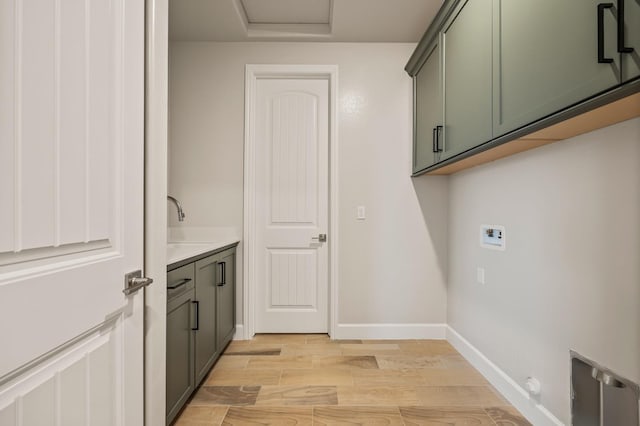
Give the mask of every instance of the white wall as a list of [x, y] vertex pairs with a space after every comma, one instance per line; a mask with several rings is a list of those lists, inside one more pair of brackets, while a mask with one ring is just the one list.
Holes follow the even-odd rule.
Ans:
[[[450, 178], [450, 202], [448, 323], [521, 385], [530, 374], [542, 382], [541, 402], [561, 421], [570, 424], [569, 375], [569, 350], [572, 349], [636, 382], [640, 380], [640, 119], [635, 119], [617, 125], [459, 173]], [[497, 224], [506, 226], [507, 250], [502, 252], [479, 248], [479, 228], [481, 224]], [[477, 266], [486, 268], [486, 284], [482, 286], [475, 283]]]
[[[235, 227], [240, 236], [242, 229], [244, 86], [244, 64], [278, 63], [313, 64], [337, 64], [339, 68], [339, 229], [339, 286], [339, 322], [349, 324], [419, 324], [444, 323], [446, 319], [446, 263], [447, 179], [434, 177], [410, 179], [412, 118], [411, 80], [402, 69], [416, 45], [410, 44], [283, 43], [208, 43], [172, 43], [170, 53], [170, 143], [169, 192], [183, 203], [187, 218], [183, 224], [177, 224], [173, 210], [169, 216], [172, 226], [205, 227]], [[362, 222], [354, 220], [358, 204], [367, 207], [367, 220]], [[238, 322], [243, 311], [238, 304]]]

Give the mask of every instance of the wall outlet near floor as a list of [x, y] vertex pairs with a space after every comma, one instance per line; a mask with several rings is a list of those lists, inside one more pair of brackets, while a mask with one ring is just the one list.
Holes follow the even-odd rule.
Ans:
[[365, 206], [358, 206], [357, 209], [357, 215], [356, 219], [359, 220], [365, 220], [366, 218], [366, 211]]
[[480, 267], [478, 267], [477, 270], [477, 283], [480, 284], [485, 284], [485, 269]]
[[505, 250], [506, 246], [506, 236], [505, 227], [500, 225], [481, 225], [480, 232], [480, 243], [481, 247], [486, 248], [497, 250]]

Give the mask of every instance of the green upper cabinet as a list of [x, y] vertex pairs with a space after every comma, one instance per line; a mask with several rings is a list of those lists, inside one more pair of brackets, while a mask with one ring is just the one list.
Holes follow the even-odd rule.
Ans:
[[414, 143], [413, 172], [416, 173], [440, 160], [435, 145], [435, 133], [442, 124], [442, 107], [439, 46], [436, 44], [430, 51], [425, 62], [414, 77]]
[[[442, 174], [450, 173], [503, 156], [505, 152], [520, 152], [536, 145], [517, 143], [522, 137], [594, 110], [602, 119], [600, 127], [618, 122], [617, 101], [640, 92], [640, 0], [444, 0], [443, 5], [422, 38], [404, 69], [414, 81], [414, 143], [413, 174], [430, 173], [442, 168]], [[576, 123], [573, 135], [593, 129], [591, 125]], [[631, 105], [624, 117], [638, 116], [640, 109]], [[470, 156], [476, 158], [455, 167], [447, 167]], [[556, 132], [554, 140], [570, 137], [566, 132]], [[511, 149], [496, 148], [512, 141]]]
[[440, 38], [443, 60], [444, 121], [443, 138], [444, 142], [442, 159], [446, 159], [490, 140], [492, 135], [492, 0], [470, 0], [461, 2], [443, 27]]
[[636, 0], [618, 0], [618, 5], [624, 5], [621, 17], [624, 27], [623, 37], [624, 45], [620, 48], [626, 48], [622, 53], [622, 78], [624, 82], [640, 76], [640, 1]]
[[[494, 0], [494, 32], [493, 41], [494, 137], [500, 136], [608, 89], [620, 83], [620, 55], [617, 50], [617, 10], [614, 3], [604, 3], [600, 0]], [[599, 49], [599, 29], [601, 34], [602, 45]]]

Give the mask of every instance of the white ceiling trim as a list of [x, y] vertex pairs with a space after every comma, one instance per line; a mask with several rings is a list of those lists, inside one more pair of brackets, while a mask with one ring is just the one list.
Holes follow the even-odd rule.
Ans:
[[234, 0], [233, 3], [236, 11], [238, 15], [239, 16], [244, 29], [245, 33], [248, 33], [249, 25], [248, 17], [241, 0]]
[[[239, 0], [169, 0], [169, 33], [171, 41], [203, 41], [226, 42], [256, 41], [347, 42], [417, 42], [424, 32], [442, 4], [443, 0], [330, 0], [331, 13], [328, 27], [284, 25], [251, 25]], [[256, 19], [266, 18], [268, 22], [278, 22], [277, 7], [272, 10], [262, 10]], [[294, 14], [285, 14], [282, 19], [286, 22], [295, 21]]]
[[304, 37], [313, 38], [328, 38], [332, 36], [331, 27], [327, 24], [250, 24], [246, 35], [250, 38], [261, 38], [265, 37], [276, 38]]
[[332, 35], [333, 28], [334, 0], [329, 0], [329, 20], [328, 24], [297, 24], [275, 23], [252, 23], [250, 22], [242, 0], [233, 0], [234, 6], [248, 39], [262, 39], [266, 38], [275, 39], [285, 39], [293, 37], [297, 38], [320, 39], [329, 39]]
[[257, 24], [328, 24], [330, 19], [331, 4], [331, 0], [241, 0], [249, 22]]

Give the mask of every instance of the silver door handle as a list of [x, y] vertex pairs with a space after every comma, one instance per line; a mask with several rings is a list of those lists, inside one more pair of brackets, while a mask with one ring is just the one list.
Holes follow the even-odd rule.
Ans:
[[326, 242], [327, 240], [327, 235], [325, 234], [319, 234], [318, 236], [314, 237], [311, 238], [314, 240], [318, 240], [320, 242]]
[[142, 277], [142, 274], [140, 270], [135, 271], [125, 275], [125, 283], [123, 293], [128, 296], [136, 292], [140, 289], [149, 285], [153, 282], [153, 278]]

